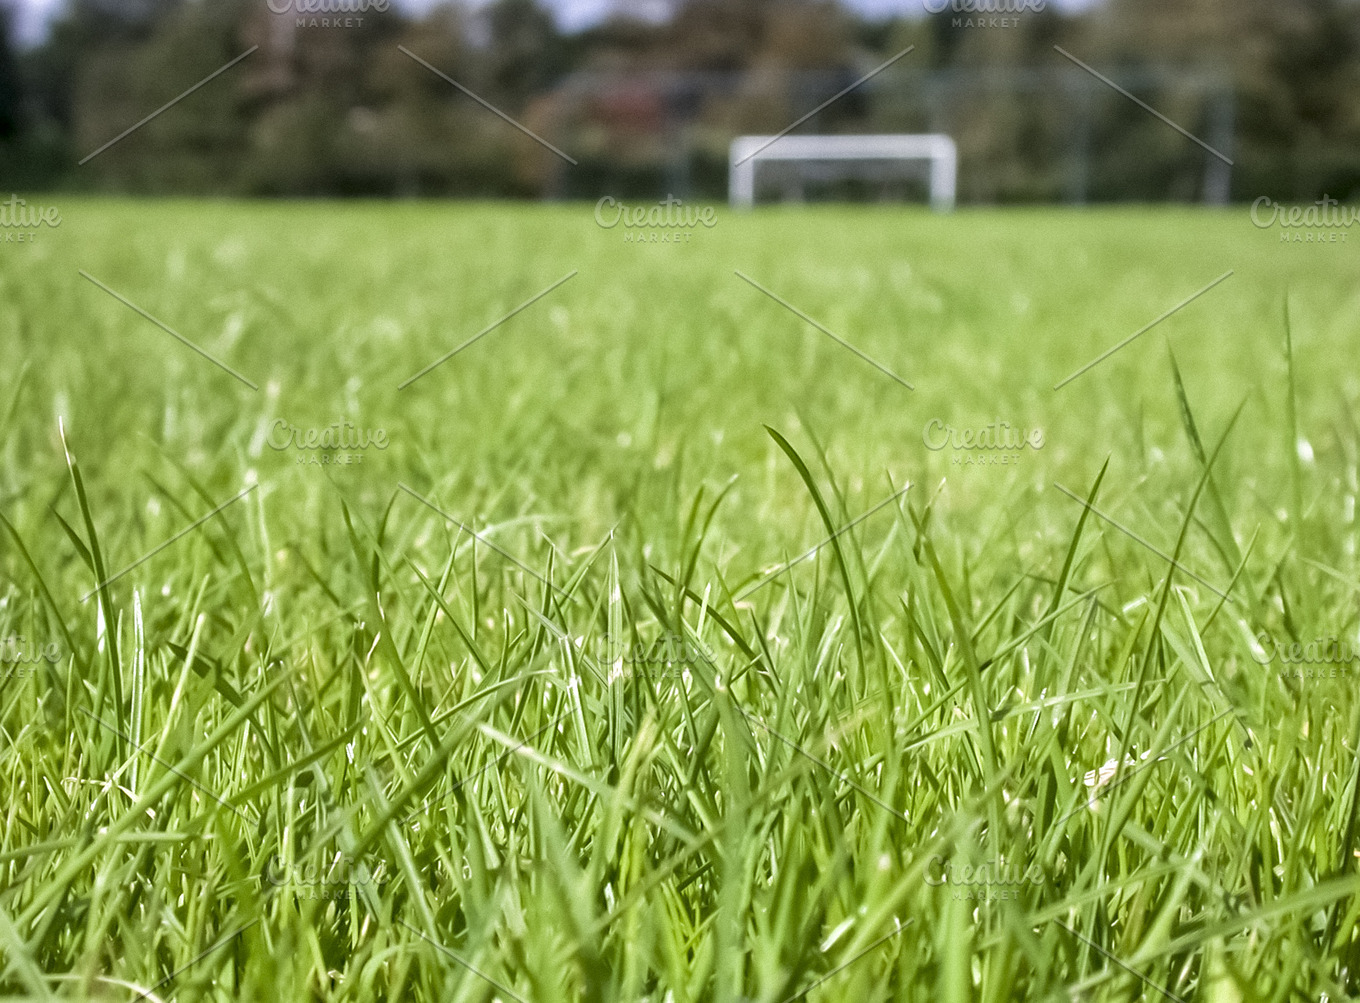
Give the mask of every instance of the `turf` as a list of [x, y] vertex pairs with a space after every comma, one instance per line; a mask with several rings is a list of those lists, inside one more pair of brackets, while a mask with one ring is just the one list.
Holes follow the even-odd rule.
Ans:
[[[965, 211], [945, 216], [895, 206], [727, 212], [676, 242], [628, 243], [587, 205], [146, 203], [70, 199], [32, 245], [1, 245], [0, 520], [0, 990], [18, 998], [607, 1001], [1145, 999], [1276, 1001], [1350, 998], [1357, 985], [1357, 669], [1357, 317], [1354, 248], [1282, 244], [1240, 210]], [[1002, 422], [1031, 437], [1023, 450], [954, 449], [947, 437]], [[1231, 276], [1075, 379], [1060, 382], [1231, 270]], [[296, 448], [338, 422], [346, 449]]]

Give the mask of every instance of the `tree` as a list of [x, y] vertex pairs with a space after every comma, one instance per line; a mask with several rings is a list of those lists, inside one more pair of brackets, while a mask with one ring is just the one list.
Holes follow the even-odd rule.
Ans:
[[547, 89], [561, 77], [568, 64], [569, 55], [550, 13], [535, 0], [497, 0], [483, 14], [488, 28], [487, 75], [491, 88], [500, 99], [515, 108], [523, 108], [532, 96]]
[[12, 29], [15, 11], [7, 2], [0, 5], [0, 144], [13, 144], [19, 135], [22, 97], [16, 54], [12, 42]]

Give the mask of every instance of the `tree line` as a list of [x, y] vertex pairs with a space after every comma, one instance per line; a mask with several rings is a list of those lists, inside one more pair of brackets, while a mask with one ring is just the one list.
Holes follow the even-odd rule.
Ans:
[[[1214, 177], [1204, 145], [1228, 145], [1219, 160], [1233, 159], [1230, 196], [1237, 201], [1353, 198], [1360, 184], [1360, 5], [1356, 0], [1110, 0], [1074, 13], [1034, 0], [999, 18], [971, 0], [923, 0], [920, 16], [868, 21], [834, 0], [667, 0], [661, 16], [630, 17], [625, 4], [603, 24], [566, 34], [539, 0], [501, 0], [478, 7], [449, 2], [417, 17], [375, 0], [69, 0], [40, 45], [21, 49], [13, 37], [13, 11], [0, 4], [0, 189], [302, 197], [322, 196], [627, 197], [640, 194], [719, 198], [725, 193], [727, 146], [736, 134], [776, 132], [909, 46], [911, 53], [808, 120], [800, 132], [945, 131], [960, 144], [960, 198], [983, 203], [1200, 199]], [[95, 157], [89, 155], [193, 85], [249, 50], [241, 62]], [[1076, 64], [1077, 59], [1128, 89], [1204, 143], [1192, 142]], [[489, 111], [482, 101], [505, 113], [533, 136]]]

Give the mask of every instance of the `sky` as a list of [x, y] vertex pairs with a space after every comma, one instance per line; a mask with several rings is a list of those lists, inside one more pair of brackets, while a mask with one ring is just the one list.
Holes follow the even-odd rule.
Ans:
[[[637, 11], [646, 7], [648, 0], [545, 0], [545, 4], [554, 11], [559, 24], [564, 30], [573, 31], [597, 22], [612, 10], [625, 8]], [[17, 34], [21, 43], [27, 45], [41, 40], [46, 22], [61, 5], [64, 0], [10, 0], [17, 13]], [[868, 16], [917, 15], [924, 13], [924, 0], [841, 0], [850, 7]], [[433, 7], [439, 0], [394, 0], [396, 6], [415, 12]], [[1079, 9], [1090, 5], [1097, 0], [1048, 0], [1053, 6], [1064, 9]], [[488, 0], [471, 0], [474, 6], [479, 6]]]

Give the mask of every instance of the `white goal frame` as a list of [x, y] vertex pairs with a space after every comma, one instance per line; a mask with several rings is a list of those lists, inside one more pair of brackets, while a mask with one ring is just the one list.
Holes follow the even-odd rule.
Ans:
[[740, 136], [730, 146], [729, 201], [732, 206], [742, 208], [753, 206], [755, 199], [755, 174], [758, 163], [776, 161], [821, 161], [930, 160], [930, 202], [933, 209], [941, 211], [953, 210], [955, 204], [957, 181], [957, 146], [949, 136], [941, 134], [876, 134], [878, 135]]

